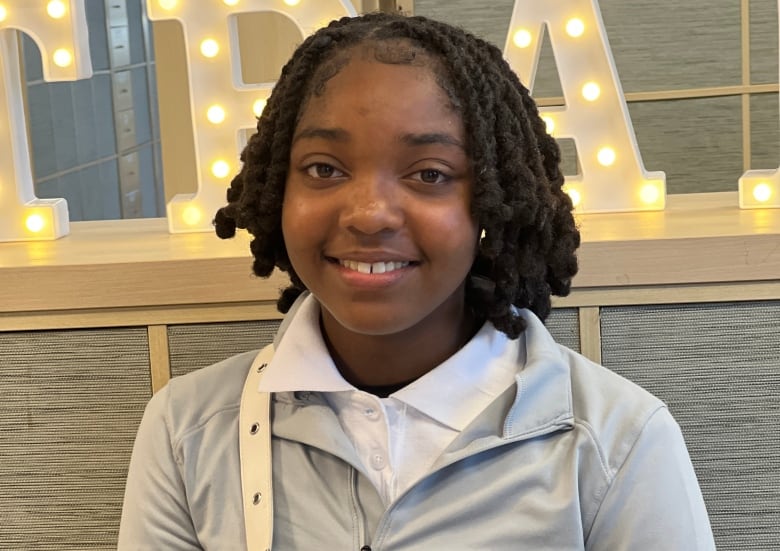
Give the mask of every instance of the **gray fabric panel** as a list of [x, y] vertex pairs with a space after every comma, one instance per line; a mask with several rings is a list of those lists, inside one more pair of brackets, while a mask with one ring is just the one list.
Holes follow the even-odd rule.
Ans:
[[718, 549], [735, 551], [780, 549], [780, 381], [780, 301], [746, 303], [602, 308], [603, 364], [634, 381], [668, 403], [670, 410], [682, 427], [707, 505]]
[[218, 362], [234, 355], [250, 350], [261, 348], [272, 341], [278, 328], [280, 320], [265, 320], [261, 321], [182, 325], [170, 326], [168, 330], [169, 340], [169, 350], [172, 378]]
[[749, 4], [750, 16], [750, 49], [751, 83], [755, 84], [764, 83], [778, 83], [778, 4], [776, 0], [750, 0]]
[[0, 521], [0, 550], [115, 550], [128, 463], [136, 431], [146, 404], [151, 395], [147, 332], [143, 329], [128, 329], [0, 333]]
[[534, 98], [557, 97], [562, 97], [563, 93], [560, 81], [557, 65], [549, 36], [549, 32], [545, 32], [541, 47], [539, 60], [533, 88], [530, 89]]
[[750, 102], [751, 126], [751, 169], [773, 169], [780, 166], [780, 106], [777, 93], [753, 95]]
[[514, 0], [495, 0], [491, 1], [483, 0], [414, 0], [414, 14], [433, 18], [463, 28], [503, 49], [505, 43], [514, 4]]
[[646, 170], [661, 170], [666, 172], [668, 193], [678, 193], [736, 191], [738, 179], [742, 173], [741, 97], [736, 96], [698, 99], [629, 103], [629, 110]]
[[582, 173], [577, 154], [576, 144], [574, 140], [569, 138], [563, 138], [557, 140], [561, 153], [561, 171], [566, 176], [573, 176]]
[[[721, 0], [682, 2], [676, 0], [657, 0], [653, 3], [642, 0], [601, 0], [600, 6], [608, 38], [624, 90], [629, 92], [734, 85], [741, 84], [740, 2]], [[461, 26], [503, 48], [505, 43], [514, 2], [506, 0], [415, 0], [415, 14], [427, 16]], [[536, 96], [542, 97], [550, 93], [556, 95], [549, 50], [545, 49], [537, 78]], [[775, 7], [774, 20], [778, 20]]]
[[677, 0], [600, 0], [600, 5], [609, 40], [624, 91], [630, 92], [724, 86], [741, 84], [741, 54], [740, 3], [732, 0], [696, 0], [685, 2]]
[[578, 352], [580, 351], [579, 313], [577, 308], [554, 308], [545, 322], [545, 326], [550, 332], [558, 343]]

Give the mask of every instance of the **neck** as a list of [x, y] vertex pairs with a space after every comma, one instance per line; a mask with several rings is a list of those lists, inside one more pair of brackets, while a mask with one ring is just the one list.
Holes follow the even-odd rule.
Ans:
[[414, 326], [401, 332], [388, 335], [368, 335], [352, 332], [340, 325], [326, 310], [322, 311], [321, 326], [324, 339], [334, 362], [345, 379], [357, 387], [397, 385], [415, 380], [436, 367], [454, 354], [471, 339], [478, 329], [477, 321], [467, 308], [461, 304], [456, 312], [445, 312], [442, 318], [446, 323], [433, 323], [426, 327]]

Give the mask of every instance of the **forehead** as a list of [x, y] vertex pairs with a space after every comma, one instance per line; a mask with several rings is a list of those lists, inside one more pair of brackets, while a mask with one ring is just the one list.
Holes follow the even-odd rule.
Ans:
[[338, 69], [304, 105], [299, 115], [298, 128], [315, 124], [322, 126], [340, 126], [356, 120], [371, 120], [385, 126], [409, 126], [438, 124], [462, 135], [462, 123], [460, 115], [450, 98], [440, 84], [436, 74], [427, 63], [389, 63], [378, 61], [374, 56], [362, 53], [346, 59]]
[[336, 48], [317, 64], [306, 87], [301, 105], [305, 106], [312, 97], [322, 95], [329, 81], [341, 72], [343, 68], [353, 61], [376, 62], [389, 65], [408, 66], [426, 69], [435, 79], [448, 96], [453, 106], [458, 107], [460, 103], [451, 81], [449, 72], [445, 67], [442, 59], [426, 50], [423, 46], [404, 38], [377, 39], [368, 38], [350, 46], [342, 48]]

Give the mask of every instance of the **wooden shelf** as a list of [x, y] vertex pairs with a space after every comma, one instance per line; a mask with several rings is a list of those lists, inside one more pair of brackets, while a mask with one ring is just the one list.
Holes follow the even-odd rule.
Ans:
[[[274, 302], [286, 280], [280, 275], [265, 280], [252, 276], [248, 237], [245, 233], [225, 242], [210, 233], [169, 234], [165, 219], [131, 220], [71, 223], [71, 234], [54, 242], [24, 242], [0, 244], [0, 315], [94, 309], [184, 307], [191, 305], [265, 303]], [[739, 210], [736, 192], [670, 196], [668, 208], [662, 212], [581, 215], [578, 220], [584, 240], [579, 255], [581, 269], [574, 282], [574, 296], [600, 289], [621, 289], [676, 285], [715, 285], [780, 281], [780, 209]]]

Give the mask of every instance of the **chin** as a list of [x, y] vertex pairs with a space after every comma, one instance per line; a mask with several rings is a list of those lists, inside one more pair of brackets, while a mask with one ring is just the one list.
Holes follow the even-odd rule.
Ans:
[[420, 320], [412, 320], [400, 315], [378, 315], [369, 308], [362, 308], [358, 306], [362, 311], [360, 312], [335, 312], [329, 309], [328, 311], [333, 321], [345, 330], [356, 334], [368, 336], [389, 336], [402, 333], [414, 327]]

